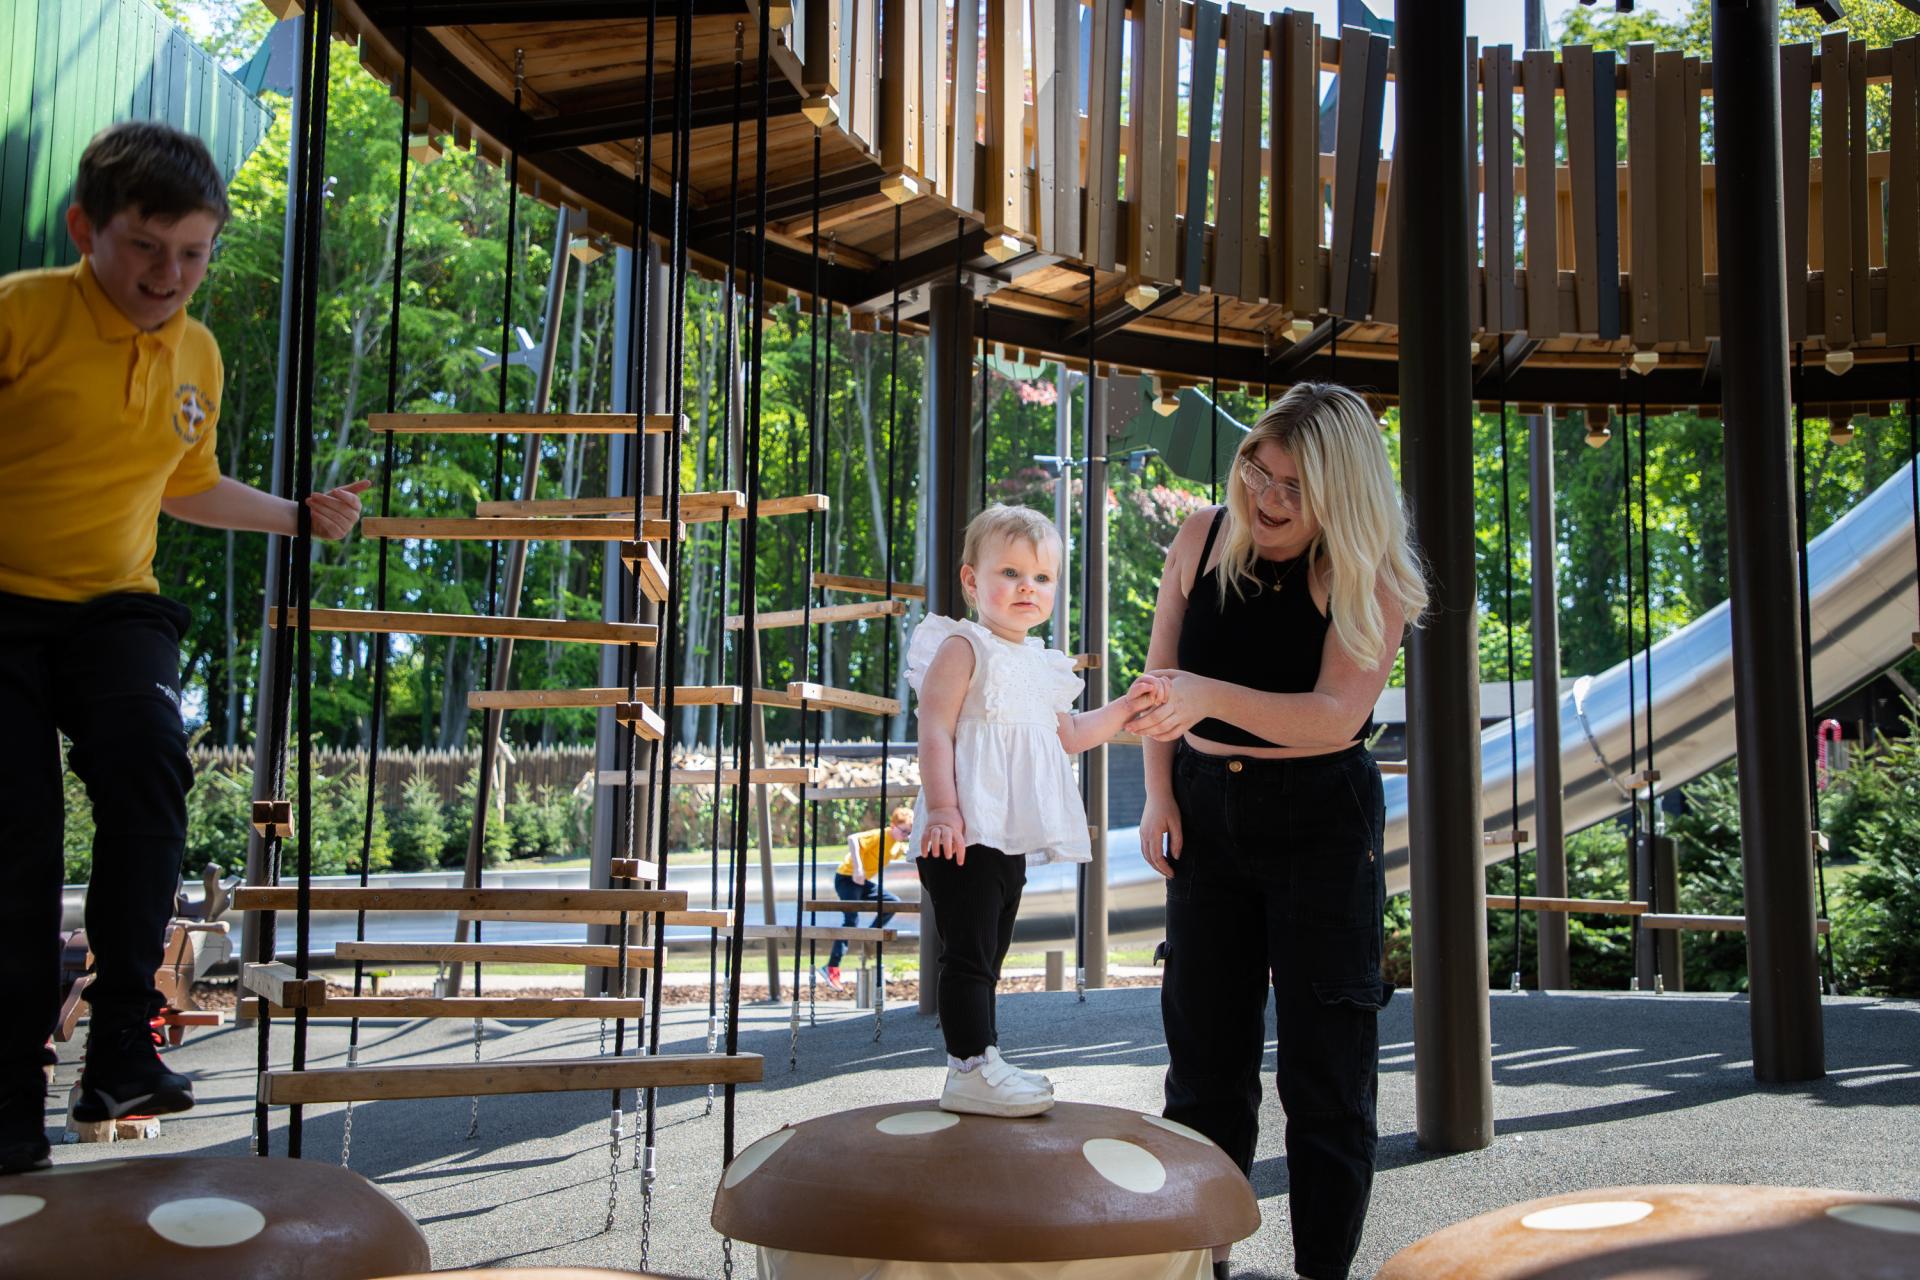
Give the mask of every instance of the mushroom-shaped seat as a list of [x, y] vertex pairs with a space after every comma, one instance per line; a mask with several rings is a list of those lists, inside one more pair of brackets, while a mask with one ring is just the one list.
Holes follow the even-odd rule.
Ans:
[[579, 1267], [477, 1269], [433, 1272], [380, 1278], [382, 1280], [528, 1280], [687, 1280], [666, 1273], [621, 1271]]
[[[1103, 1106], [1061, 1103], [1037, 1118], [1003, 1119], [947, 1113], [926, 1102], [865, 1107], [782, 1128], [742, 1150], [723, 1175], [711, 1220], [716, 1230], [759, 1247], [761, 1275], [809, 1280], [1005, 1277], [1016, 1263], [1023, 1280], [1096, 1276], [1103, 1280], [1197, 1280], [1210, 1275], [1210, 1249], [1243, 1239], [1261, 1221], [1251, 1187], [1230, 1158], [1202, 1134], [1157, 1116]], [[859, 1204], [873, 1210], [852, 1216], [833, 1211], [835, 1204]]]
[[50, 1171], [0, 1177], [0, 1271], [11, 1280], [72, 1280], [76, 1277], [139, 1276], [144, 1280], [205, 1280], [211, 1276], [244, 1276], [253, 1280], [363, 1280], [432, 1267], [427, 1239], [408, 1214], [385, 1192], [351, 1171], [327, 1162], [243, 1157], [149, 1157], [60, 1166]]
[[1849, 1280], [1890, 1280], [1920, 1273], [1920, 1202], [1834, 1190], [1730, 1185], [1656, 1185], [1600, 1189], [1539, 1199], [1489, 1212], [1441, 1230], [1398, 1252], [1377, 1274], [1377, 1280], [1592, 1280], [1623, 1277], [1684, 1277], [1688, 1280], [1748, 1280], [1756, 1276], [1845, 1277]]

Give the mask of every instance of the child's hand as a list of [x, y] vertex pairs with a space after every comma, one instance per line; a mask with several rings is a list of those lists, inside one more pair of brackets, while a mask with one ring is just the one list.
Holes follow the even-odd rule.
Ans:
[[967, 843], [964, 819], [958, 807], [945, 807], [928, 810], [922, 856], [951, 858], [958, 866], [964, 864]]
[[1143, 675], [1136, 678], [1125, 696], [1130, 703], [1129, 714], [1135, 714], [1166, 702], [1170, 685], [1164, 678], [1151, 675]]
[[371, 486], [371, 480], [360, 480], [326, 492], [309, 494], [306, 501], [312, 513], [312, 533], [317, 537], [336, 540], [345, 537], [360, 519], [362, 506], [358, 495]]

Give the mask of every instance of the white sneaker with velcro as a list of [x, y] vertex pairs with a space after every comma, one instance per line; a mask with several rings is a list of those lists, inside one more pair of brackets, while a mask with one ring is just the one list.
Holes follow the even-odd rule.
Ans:
[[995, 1055], [969, 1072], [950, 1067], [939, 1103], [941, 1109], [951, 1112], [1008, 1118], [1038, 1115], [1052, 1108], [1054, 1099], [1050, 1090], [1034, 1085], [1025, 1075]]

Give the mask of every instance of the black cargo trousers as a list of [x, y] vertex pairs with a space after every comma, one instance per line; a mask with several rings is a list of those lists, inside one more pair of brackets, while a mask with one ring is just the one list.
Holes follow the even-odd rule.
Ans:
[[1358, 1247], [1370, 1197], [1377, 1139], [1377, 1015], [1394, 989], [1381, 976], [1385, 882], [1382, 855], [1384, 805], [1379, 770], [1362, 746], [1318, 757], [1278, 760], [1202, 754], [1180, 744], [1172, 771], [1184, 847], [1167, 887], [1167, 953], [1161, 1000], [1169, 1051], [1165, 1115], [1208, 1135], [1249, 1172], [1257, 1139], [1269, 985], [1275, 997], [1277, 1090], [1285, 1115], [1290, 1208], [1297, 1272], [1314, 1280], [1345, 1277]]
[[151, 593], [116, 593], [77, 604], [0, 593], [0, 878], [0, 987], [19, 1003], [18, 1016], [0, 1019], [0, 1089], [13, 1090], [30, 1069], [37, 1079], [42, 1048], [57, 1018], [64, 809], [59, 735], [72, 741], [68, 763], [87, 788], [96, 828], [86, 911], [87, 938], [96, 958], [96, 979], [86, 992], [96, 1025], [148, 1019], [163, 1002], [152, 981], [161, 962], [166, 924], [172, 915], [186, 837], [186, 795], [193, 782], [181, 712], [180, 641], [192, 617], [186, 606]]

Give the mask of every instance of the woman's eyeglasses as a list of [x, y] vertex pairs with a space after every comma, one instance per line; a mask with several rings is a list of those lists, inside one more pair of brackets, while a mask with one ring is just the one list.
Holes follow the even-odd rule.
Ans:
[[1302, 491], [1298, 481], [1292, 479], [1276, 480], [1255, 464], [1243, 461], [1239, 468], [1240, 477], [1252, 501], [1258, 504], [1270, 496], [1286, 511], [1297, 514], [1301, 511]]

